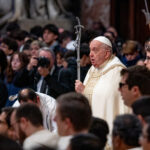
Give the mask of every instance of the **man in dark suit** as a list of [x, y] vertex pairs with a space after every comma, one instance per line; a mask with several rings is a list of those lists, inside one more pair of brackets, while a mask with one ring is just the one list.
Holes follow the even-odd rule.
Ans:
[[43, 58], [44, 57], [48, 59], [50, 63], [48, 66], [44, 66], [41, 64], [40, 63], [37, 67], [37, 72], [35, 76], [33, 77], [35, 78], [34, 85], [36, 91], [47, 94], [55, 98], [64, 93], [69, 92], [69, 89], [65, 87], [62, 83], [58, 81], [58, 77], [59, 71], [58, 67], [54, 64], [55, 60], [55, 57], [54, 52], [47, 48], [42, 48], [39, 53], [39, 58]]

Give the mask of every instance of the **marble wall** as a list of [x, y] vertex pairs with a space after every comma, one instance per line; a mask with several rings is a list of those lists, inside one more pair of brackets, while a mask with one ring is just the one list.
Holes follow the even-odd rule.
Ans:
[[101, 20], [101, 22], [105, 25], [103, 26], [108, 27], [110, 23], [110, 0], [83, 0], [82, 4], [81, 15], [81, 21], [83, 25], [87, 28], [90, 28], [93, 22], [94, 21]]

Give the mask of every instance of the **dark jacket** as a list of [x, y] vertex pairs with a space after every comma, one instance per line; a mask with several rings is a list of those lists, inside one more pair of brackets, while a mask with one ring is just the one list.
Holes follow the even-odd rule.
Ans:
[[8, 93], [7, 88], [3, 81], [1, 79], [0, 82], [0, 111], [2, 107], [3, 108], [4, 107], [8, 97]]

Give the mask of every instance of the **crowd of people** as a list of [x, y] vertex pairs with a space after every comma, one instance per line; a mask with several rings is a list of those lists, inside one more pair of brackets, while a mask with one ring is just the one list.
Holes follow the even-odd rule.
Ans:
[[29, 32], [22, 30], [16, 22], [10, 22], [6, 28], [6, 32], [0, 35], [0, 122], [0, 149], [19, 150], [105, 150], [111, 149], [116, 150], [139, 149], [150, 150], [150, 69], [150, 38], [145, 40], [144, 45], [135, 40], [123, 40], [118, 34], [114, 27], [105, 28], [98, 22], [94, 22], [93, 26], [90, 30], [85, 28], [82, 32], [80, 51], [81, 81], [77, 80], [77, 53], [75, 47], [76, 44], [74, 31], [68, 31], [58, 27], [53, 24], [48, 24], [43, 27], [39, 26], [32, 27]]

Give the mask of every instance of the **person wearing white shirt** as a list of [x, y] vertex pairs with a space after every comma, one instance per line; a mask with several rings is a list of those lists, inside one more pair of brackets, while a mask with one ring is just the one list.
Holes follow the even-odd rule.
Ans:
[[24, 150], [29, 150], [42, 146], [50, 147], [55, 148], [58, 140], [59, 138], [56, 133], [52, 133], [43, 127], [43, 119], [42, 114], [38, 106], [34, 104], [28, 103], [24, 104], [23, 104], [14, 110], [11, 116], [11, 124], [14, 129], [19, 140], [20, 144], [22, 144]]
[[112, 138], [113, 150], [141, 150], [141, 148], [139, 142], [139, 138], [142, 132], [142, 125], [140, 121], [135, 115], [129, 114], [123, 114], [125, 115], [120, 115], [115, 118], [113, 125]]
[[60, 137], [59, 142], [58, 140], [57, 148], [60, 150], [66, 150], [69, 144], [71, 138], [75, 135], [81, 133], [88, 133], [88, 130], [91, 122], [92, 114], [90, 106], [88, 101], [86, 97], [81, 94], [73, 92], [71, 92], [60, 96], [57, 100], [57, 104], [55, 120], [57, 125], [58, 130], [57, 130]]
[[55, 115], [56, 107], [56, 100], [52, 97], [48, 95], [42, 93], [36, 92], [33, 90], [29, 88], [25, 88], [25, 89], [20, 90], [18, 94], [18, 101], [15, 102], [14, 106], [19, 106], [20, 104], [27, 103], [33, 103], [37, 105], [40, 109], [42, 113], [43, 117], [43, 123], [44, 127], [52, 132], [56, 132], [57, 129], [55, 121], [53, 120]]

